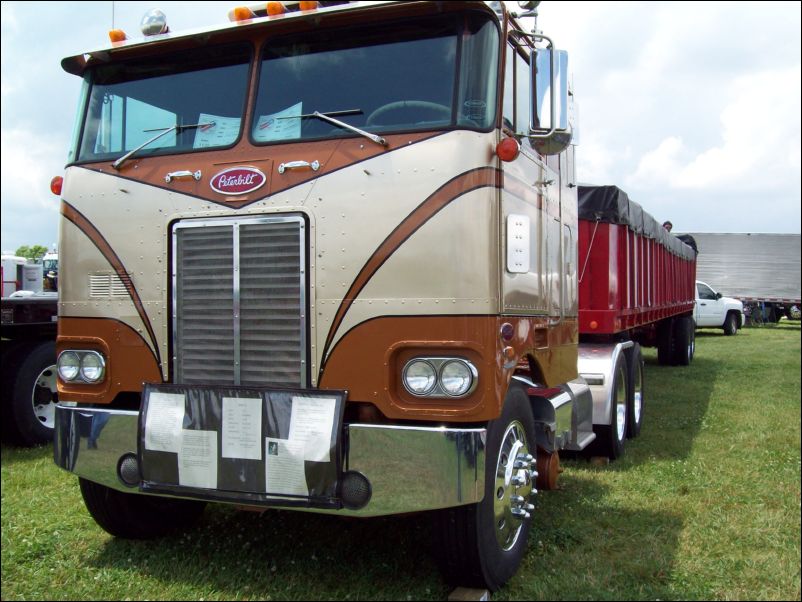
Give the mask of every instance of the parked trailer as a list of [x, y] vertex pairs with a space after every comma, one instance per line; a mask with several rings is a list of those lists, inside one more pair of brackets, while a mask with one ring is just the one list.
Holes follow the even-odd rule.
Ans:
[[56, 359], [55, 344], [57, 329], [57, 292], [44, 292], [18, 298], [8, 297], [2, 299], [2, 378], [3, 385], [2, 410], [2, 433], [4, 441], [23, 446], [30, 446], [52, 442], [53, 436], [55, 405], [58, 400], [56, 381]]
[[[666, 230], [623, 191], [615, 186], [580, 186], [578, 194], [579, 222], [578, 252], [579, 288], [579, 372], [590, 385], [594, 399], [594, 421], [601, 449], [616, 457], [623, 449], [624, 434], [634, 438], [640, 432], [643, 419], [643, 359], [641, 347], [658, 346], [658, 362], [669, 365], [689, 365], [693, 359], [695, 348], [693, 313], [696, 252]], [[612, 413], [611, 426], [601, 426]]]
[[[673, 353], [694, 295], [684, 287], [693, 259], [634, 219], [612, 223], [601, 218], [586, 251], [576, 255], [579, 232], [566, 57], [543, 36], [525, 31], [501, 2], [272, 3], [229, 13], [236, 24], [183, 34], [169, 31], [159, 13], [144, 19], [144, 42], [114, 32], [112, 46], [63, 59], [64, 70], [83, 78], [87, 85], [62, 194], [60, 291], [55, 461], [78, 476], [86, 507], [101, 527], [118, 537], [152, 537], [191, 523], [209, 502], [303, 510], [358, 517], [429, 511], [434, 521], [437, 554], [449, 581], [498, 589], [515, 573], [527, 548], [536, 491], [556, 486], [560, 450], [618, 456], [642, 423], [642, 363], [637, 345], [657, 341]], [[591, 262], [581, 276], [595, 313], [581, 326], [577, 258]]]

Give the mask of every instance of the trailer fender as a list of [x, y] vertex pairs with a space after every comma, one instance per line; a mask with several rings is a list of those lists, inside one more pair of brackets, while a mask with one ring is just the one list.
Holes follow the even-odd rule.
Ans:
[[610, 343], [579, 343], [578, 372], [588, 385], [590, 389], [593, 401], [593, 425], [610, 426], [611, 407], [613, 396], [613, 371], [619, 356], [635, 344], [631, 341]]

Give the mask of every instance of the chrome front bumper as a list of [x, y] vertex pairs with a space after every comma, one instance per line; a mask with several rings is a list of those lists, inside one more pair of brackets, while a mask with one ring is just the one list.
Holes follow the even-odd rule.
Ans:
[[[361, 510], [313, 510], [318, 512], [355, 516], [378, 516], [438, 509], [480, 502], [483, 498], [486, 430], [477, 428], [414, 427], [361, 424], [346, 424], [348, 443], [344, 464], [348, 470], [361, 472], [371, 482], [372, 494], [370, 502]], [[118, 463], [124, 455], [137, 453], [138, 411], [87, 409], [59, 404], [56, 408], [54, 450], [54, 460], [58, 466], [88, 480], [128, 493], [136, 493], [138, 488], [126, 486], [118, 476]], [[277, 498], [272, 506], [281, 507], [281, 500]], [[92, 429], [92, 423], [103, 425], [101, 429]]]

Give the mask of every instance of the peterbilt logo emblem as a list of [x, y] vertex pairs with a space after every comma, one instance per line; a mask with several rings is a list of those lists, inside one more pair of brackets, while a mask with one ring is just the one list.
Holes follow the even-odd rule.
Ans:
[[227, 169], [217, 174], [211, 178], [210, 187], [215, 191], [221, 194], [230, 195], [240, 195], [249, 193], [261, 187], [266, 181], [266, 177], [260, 170], [250, 167], [237, 167]]

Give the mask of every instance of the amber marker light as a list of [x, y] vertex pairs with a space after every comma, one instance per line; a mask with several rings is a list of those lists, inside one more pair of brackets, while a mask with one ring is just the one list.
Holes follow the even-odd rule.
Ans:
[[113, 43], [121, 42], [126, 40], [127, 36], [123, 30], [119, 29], [111, 29], [108, 34], [110, 41]]
[[304, 11], [316, 10], [319, 6], [319, 2], [315, 0], [311, 1], [299, 1], [299, 10]]
[[256, 14], [248, 7], [241, 6], [239, 7], [235, 7], [232, 12], [232, 21], [240, 21], [249, 20], [255, 18]]
[[282, 2], [274, 1], [267, 3], [266, 8], [267, 14], [271, 16], [275, 16], [283, 14], [286, 12], [286, 9]]
[[55, 176], [50, 183], [50, 189], [53, 194], [57, 196], [61, 195], [63, 183], [63, 176]]
[[496, 147], [496, 154], [502, 161], [509, 162], [514, 161], [518, 156], [520, 152], [520, 145], [516, 139], [511, 137], [507, 137], [500, 141]]
[[598, 324], [597, 321], [593, 320], [594, 321], [591, 321], [589, 325], [592, 330], [596, 330], [598, 328]]

